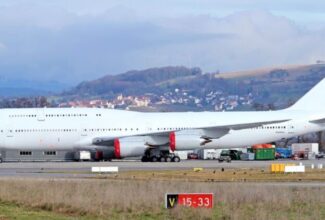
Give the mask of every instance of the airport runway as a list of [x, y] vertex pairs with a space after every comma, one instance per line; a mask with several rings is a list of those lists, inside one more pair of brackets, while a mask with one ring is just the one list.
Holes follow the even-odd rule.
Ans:
[[117, 166], [120, 171], [145, 170], [184, 170], [196, 168], [217, 169], [226, 168], [254, 168], [269, 169], [270, 163], [295, 163], [297, 164], [302, 163], [308, 167], [312, 164], [316, 166], [321, 163], [325, 164], [325, 160], [311, 160], [297, 161], [287, 160], [265, 161], [233, 161], [230, 163], [220, 163], [216, 160], [184, 160], [178, 163], [163, 163], [159, 162], [155, 163], [149, 162], [145, 163], [138, 161], [122, 161], [100, 162], [22, 162], [18, 163], [14, 162], [9, 162], [0, 164], [0, 177], [16, 177], [61, 178], [78, 178], [87, 177], [95, 175], [90, 173], [91, 167], [96, 166], [104, 167], [105, 166]]

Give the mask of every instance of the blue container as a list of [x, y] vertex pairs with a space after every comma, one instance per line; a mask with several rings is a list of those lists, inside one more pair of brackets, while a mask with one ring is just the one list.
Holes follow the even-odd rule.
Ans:
[[276, 154], [277, 152], [280, 156], [280, 158], [290, 158], [292, 155], [292, 150], [289, 148], [276, 148]]

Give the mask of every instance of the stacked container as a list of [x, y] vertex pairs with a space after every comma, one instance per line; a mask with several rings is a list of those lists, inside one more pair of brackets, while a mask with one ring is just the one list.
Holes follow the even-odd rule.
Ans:
[[256, 153], [255, 154], [255, 160], [274, 160], [275, 158], [275, 146], [271, 144], [258, 144], [260, 145], [256, 145], [252, 146], [252, 152]]

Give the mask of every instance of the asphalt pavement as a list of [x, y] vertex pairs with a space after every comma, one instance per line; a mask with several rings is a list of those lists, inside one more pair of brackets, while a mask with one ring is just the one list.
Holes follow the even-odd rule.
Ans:
[[96, 175], [91, 173], [91, 167], [100, 167], [117, 166], [121, 172], [126, 171], [139, 170], [148, 170], [152, 171], [165, 170], [186, 170], [196, 168], [214, 169], [229, 168], [252, 168], [269, 169], [269, 166], [273, 163], [294, 163], [298, 164], [301, 163], [309, 167], [314, 164], [316, 168], [319, 163], [325, 165], [325, 160], [309, 160], [297, 161], [287, 160], [265, 161], [233, 161], [229, 163], [224, 162], [220, 163], [216, 160], [184, 160], [178, 163], [170, 162], [155, 162], [157, 163], [149, 162], [143, 162], [131, 160], [118, 161], [100, 162], [9, 162], [0, 164], [0, 177], [26, 177], [49, 178], [80, 178]]

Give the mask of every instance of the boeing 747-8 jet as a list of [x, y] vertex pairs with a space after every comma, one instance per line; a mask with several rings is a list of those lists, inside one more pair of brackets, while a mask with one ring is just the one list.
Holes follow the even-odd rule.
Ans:
[[307, 133], [320, 131], [325, 129], [325, 78], [290, 108], [278, 111], [248, 112], [193, 112], [171, 113], [144, 113], [128, 111], [88, 108], [50, 108], [28, 109], [0, 109], [0, 144], [2, 149], [17, 149], [21, 150], [44, 149], [54, 150], [69, 149], [111, 149], [115, 158], [138, 156], [143, 156], [143, 161], [179, 161], [178, 157], [173, 156], [172, 152], [176, 150], [189, 150], [203, 148], [233, 148], [249, 146], [255, 144], [271, 142]]

